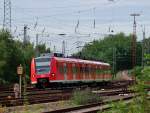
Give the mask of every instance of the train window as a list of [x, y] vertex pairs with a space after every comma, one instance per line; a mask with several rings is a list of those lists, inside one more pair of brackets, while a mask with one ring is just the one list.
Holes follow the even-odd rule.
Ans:
[[38, 57], [40, 58], [35, 58], [35, 62], [50, 62], [51, 59], [50, 58], [42, 57]]
[[75, 64], [72, 65], [72, 70], [75, 75], [77, 72], [77, 68]]
[[111, 70], [110, 69], [106, 69], [106, 74], [110, 74], [111, 72]]
[[96, 74], [98, 74], [98, 66], [96, 69]]
[[50, 71], [50, 58], [44, 57], [37, 57], [39, 58], [35, 58], [36, 68], [36, 72], [39, 74], [49, 73]]
[[96, 70], [97, 75], [98, 74], [100, 74], [100, 69], [98, 67]]
[[105, 74], [105, 70], [103, 68], [101, 71], [101, 74]]

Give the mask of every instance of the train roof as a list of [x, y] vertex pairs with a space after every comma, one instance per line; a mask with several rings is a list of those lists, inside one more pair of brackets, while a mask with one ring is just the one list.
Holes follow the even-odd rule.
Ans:
[[66, 58], [54, 57], [57, 61], [61, 61], [72, 62], [77, 62], [81, 63], [90, 64], [103, 65], [110, 66], [110, 64], [108, 63], [106, 63], [98, 61], [85, 60], [81, 59], [70, 58]]

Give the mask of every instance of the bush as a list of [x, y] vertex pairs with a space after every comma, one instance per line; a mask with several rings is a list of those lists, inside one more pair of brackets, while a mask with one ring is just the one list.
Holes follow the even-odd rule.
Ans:
[[73, 95], [72, 100], [74, 104], [81, 105], [91, 103], [95, 103], [101, 101], [101, 98], [97, 95], [93, 93], [88, 89], [82, 91], [78, 90], [74, 91]]
[[[144, 67], [144, 69], [140, 68], [142, 67], [138, 67], [133, 71], [135, 71], [136, 77], [136, 84], [133, 86], [132, 87], [133, 90], [137, 92], [141, 96], [135, 97], [134, 97], [133, 101], [131, 103], [127, 104], [126, 105], [123, 101], [111, 103], [110, 107], [111, 107], [110, 111], [103, 112], [106, 113], [150, 113], [150, 101], [147, 97], [149, 96], [148, 93], [147, 89], [144, 88], [148, 87], [148, 85], [144, 83], [150, 81], [150, 67]], [[100, 113], [99, 111], [98, 113]]]

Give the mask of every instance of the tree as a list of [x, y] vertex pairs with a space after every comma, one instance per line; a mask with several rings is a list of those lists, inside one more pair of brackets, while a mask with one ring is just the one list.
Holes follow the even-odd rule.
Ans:
[[1, 46], [0, 51], [1, 55], [0, 56], [0, 77], [3, 81], [0, 82], [6, 82], [8, 83], [10, 81], [16, 82], [18, 77], [17, 78], [16, 71], [16, 67], [21, 63], [23, 63], [23, 60], [21, 58], [22, 56], [23, 55], [18, 53], [22, 53], [21, 50], [22, 49], [19, 49], [16, 42], [11, 39], [11, 35], [7, 32], [0, 31], [0, 48]]
[[[0, 84], [11, 83], [19, 82], [18, 81], [18, 76], [16, 70], [17, 72], [17, 67], [21, 64], [23, 65], [25, 74], [28, 82], [29, 82], [30, 70], [30, 66], [31, 60], [34, 56], [35, 58], [35, 49], [33, 45], [34, 44], [28, 43], [24, 45], [22, 42], [13, 40], [13, 39], [10, 33], [9, 32], [1, 31], [0, 32]], [[39, 49], [40, 53], [50, 52], [50, 48], [46, 48], [45, 44], [41, 45], [39, 45]]]
[[[80, 56], [81, 58], [90, 59], [102, 61], [110, 63], [111, 65], [113, 64], [113, 60], [114, 48], [116, 49], [116, 69], [119, 70], [129, 69], [132, 68], [132, 64], [131, 41], [131, 35], [127, 36], [123, 34], [125, 33], [120, 33], [112, 36], [110, 35], [103, 38], [105, 39], [98, 40], [94, 40], [92, 43], [86, 44], [83, 48], [79, 53], [73, 54], [73, 56]], [[141, 65], [141, 43], [139, 42], [137, 42], [137, 48], [136, 46], [137, 54], [137, 64], [135, 65]]]

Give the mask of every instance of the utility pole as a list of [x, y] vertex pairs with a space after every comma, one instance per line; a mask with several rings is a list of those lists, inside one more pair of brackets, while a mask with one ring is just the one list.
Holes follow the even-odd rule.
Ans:
[[65, 41], [63, 39], [62, 46], [62, 52], [64, 55], [65, 57], [65, 49], [66, 51], [65, 45]]
[[145, 49], [145, 26], [143, 26], [142, 31], [143, 35], [142, 46], [142, 66], [144, 69], [144, 65], [145, 59], [144, 60]]
[[116, 68], [116, 48], [114, 46], [113, 51], [113, 74], [115, 78]]
[[39, 36], [40, 35], [36, 34], [36, 56], [39, 56], [39, 50], [38, 45], [39, 41], [38, 40]]
[[3, 26], [3, 30], [5, 30], [9, 32], [11, 32], [11, 0], [4, 0], [4, 13]]
[[[27, 98], [26, 97], [26, 85], [27, 87], [26, 78], [26, 66], [27, 64], [24, 57], [24, 72], [23, 76], [24, 74], [23, 79], [23, 83], [24, 87], [23, 85], [24, 89], [23, 92], [24, 100], [24, 104]], [[27, 25], [24, 25], [24, 31], [23, 35], [24, 33], [23, 44], [24, 49], [25, 48], [28, 41], [27, 38]]]
[[136, 16], [140, 16], [140, 14], [134, 13], [129, 15], [132, 16], [133, 16], [134, 20], [133, 25], [133, 29], [132, 42], [131, 44], [132, 48], [132, 67], [134, 68], [136, 64], [136, 22], [135, 18]]
[[24, 28], [24, 37], [23, 41], [24, 47], [26, 45], [28, 41], [27, 36], [27, 25], [25, 25]]
[[[24, 102], [25, 104], [26, 102], [26, 98], [27, 100], [26, 93], [26, 88], [27, 84], [26, 81], [26, 66], [27, 64], [24, 57], [24, 67], [23, 65], [24, 69], [24, 73], [23, 76], [24, 74], [23, 79], [23, 88], [24, 86], [23, 90]], [[24, 31], [23, 35], [24, 33], [23, 44], [24, 49], [25, 48], [28, 41], [27, 38], [27, 27], [28, 29], [27, 25], [24, 25]]]
[[56, 46], [54, 45], [53, 51], [55, 54], [56, 50]]

